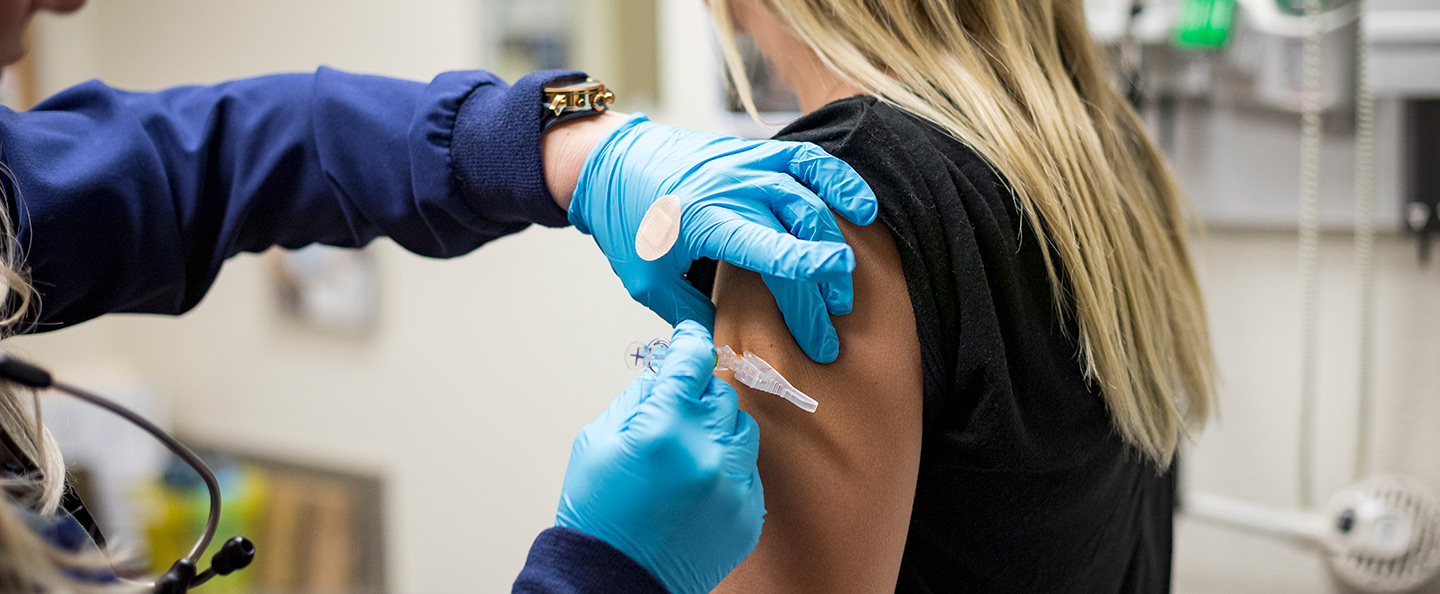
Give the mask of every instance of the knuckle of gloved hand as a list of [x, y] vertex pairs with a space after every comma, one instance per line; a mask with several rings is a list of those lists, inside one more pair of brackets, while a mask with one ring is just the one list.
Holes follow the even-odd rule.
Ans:
[[822, 213], [801, 200], [793, 200], [784, 206], [779, 214], [783, 215], [784, 219], [791, 222], [790, 232], [798, 237], [824, 239], [819, 237], [818, 223], [822, 220]]
[[693, 403], [698, 402], [700, 395], [694, 386], [704, 384], [703, 378], [712, 373], [713, 367], [707, 370], [705, 364], [713, 360], [713, 348], [707, 357], [700, 349], [682, 352], [679, 358], [665, 360], [666, 367], [661, 370], [673, 384], [676, 391], [683, 393], [686, 403]]
[[677, 324], [672, 338], [671, 351], [677, 359], [682, 359], [698, 363], [707, 362], [714, 356], [714, 347], [711, 332], [699, 321], [692, 319], [684, 319]]
[[659, 467], [673, 467], [675, 462], [686, 458], [688, 449], [681, 435], [667, 422], [656, 427], [652, 435], [639, 443], [636, 452], [637, 456]]
[[727, 482], [727, 475], [724, 470], [724, 466], [718, 456], [703, 456], [695, 458], [692, 469], [691, 480], [693, 487], [700, 492], [713, 493], [722, 490]]
[[692, 443], [677, 443], [678, 449], [669, 453], [673, 462], [672, 467], [675, 471], [674, 476], [684, 491], [699, 494], [710, 494], [720, 489], [725, 481], [723, 459], [711, 447], [697, 447]]

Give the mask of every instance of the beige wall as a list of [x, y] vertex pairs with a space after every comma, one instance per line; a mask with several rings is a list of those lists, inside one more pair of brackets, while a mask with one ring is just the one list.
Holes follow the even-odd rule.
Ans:
[[[416, 258], [384, 243], [379, 248], [383, 287], [383, 324], [370, 341], [338, 340], [281, 327], [275, 318], [263, 261], [245, 256], [231, 263], [208, 298], [195, 312], [179, 319], [124, 316], [45, 336], [14, 341], [20, 349], [61, 368], [108, 357], [123, 357], [171, 391], [176, 424], [188, 436], [381, 472], [387, 480], [392, 585], [400, 592], [497, 591], [509, 584], [534, 533], [550, 523], [571, 438], [628, 380], [619, 352], [627, 342], [662, 334], [664, 323], [630, 302], [588, 239], [570, 230], [532, 230], [450, 263]], [[479, 30], [479, 1], [292, 0], [102, 0], [76, 18], [45, 21], [40, 38], [46, 91], [96, 75], [118, 85], [146, 88], [281, 70], [310, 70], [318, 64], [424, 79], [446, 68], [479, 66], [486, 46], [471, 33]], [[1221, 419], [1197, 441], [1186, 463], [1188, 486], [1276, 505], [1293, 503], [1298, 376], [1298, 300], [1293, 233], [1214, 230], [1203, 252], [1202, 272], [1213, 318], [1223, 380]], [[1377, 455], [1381, 468], [1411, 473], [1440, 492], [1440, 364], [1440, 267], [1420, 268], [1410, 242], [1387, 236], [1380, 242]], [[1314, 592], [1329, 587], [1318, 557], [1296, 548], [1184, 521], [1176, 548], [1179, 592]], [[1354, 276], [1344, 237], [1328, 237], [1324, 244], [1320, 499], [1348, 481], [1355, 349]], [[705, 35], [666, 31], [662, 72], [707, 72], [713, 65], [692, 60]], [[686, 0], [665, 0], [659, 18], [664, 24], [693, 23], [700, 13]], [[669, 118], [706, 126], [705, 105], [670, 105]], [[659, 81], [663, 93], [674, 98], [696, 86], [678, 75]]]
[[309, 71], [321, 64], [379, 74], [426, 79], [443, 70], [475, 66], [485, 47], [476, 34], [481, 23], [480, 2], [468, 0], [414, 0], [401, 3], [389, 0], [248, 0], [240, 3], [221, 0], [103, 0], [92, 2], [82, 12], [70, 17], [42, 17], [36, 44], [41, 62], [41, 88], [51, 92], [80, 80], [101, 76], [113, 84], [136, 88], [155, 88], [183, 83], [206, 82], [279, 71]]

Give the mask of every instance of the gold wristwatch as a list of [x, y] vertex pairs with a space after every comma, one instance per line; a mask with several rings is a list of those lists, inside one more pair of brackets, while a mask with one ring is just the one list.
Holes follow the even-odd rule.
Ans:
[[597, 115], [606, 111], [614, 101], [614, 94], [601, 82], [592, 78], [588, 78], [581, 82], [543, 87], [544, 129], [565, 120], [592, 115]]

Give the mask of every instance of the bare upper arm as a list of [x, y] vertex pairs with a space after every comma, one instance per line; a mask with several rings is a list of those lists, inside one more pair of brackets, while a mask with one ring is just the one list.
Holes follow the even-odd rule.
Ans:
[[913, 315], [896, 248], [888, 231], [880, 223], [861, 228], [842, 222], [843, 230], [856, 255], [854, 312], [833, 319], [841, 342], [840, 359], [826, 366], [809, 361], [790, 335], [770, 293], [756, 273], [722, 265], [716, 279], [716, 344], [756, 353], [820, 403], [816, 413], [808, 414], [779, 398], [730, 381], [739, 391], [741, 406], [759, 422], [761, 439], [759, 466], [768, 512], [758, 549], [717, 588], [716, 592], [890, 592], [894, 588], [909, 523], [920, 454], [922, 395], [921, 363]]

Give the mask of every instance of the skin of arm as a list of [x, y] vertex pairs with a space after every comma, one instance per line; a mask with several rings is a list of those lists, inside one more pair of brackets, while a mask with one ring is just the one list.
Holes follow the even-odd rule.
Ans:
[[843, 346], [837, 361], [827, 365], [814, 363], [794, 344], [771, 295], [758, 274], [722, 264], [717, 275], [714, 298], [717, 305], [715, 344], [752, 351], [773, 365], [796, 387], [820, 401], [816, 414], [807, 413], [778, 397], [743, 386], [722, 372], [739, 393], [741, 406], [759, 422], [761, 440], [759, 473], [765, 489], [767, 516], [758, 547], [715, 591], [725, 593], [784, 592], [893, 592], [908, 529], [920, 457], [922, 426], [922, 372], [914, 319], [897, 251], [887, 229], [879, 224], [862, 228], [842, 222], [842, 230], [855, 252], [855, 308], [852, 314], [833, 318]]
[[629, 119], [629, 115], [607, 111], [597, 116], [580, 118], [558, 123], [545, 132], [541, 142], [542, 160], [547, 188], [557, 204], [562, 209], [568, 210], [580, 174], [591, 150], [611, 132]]

